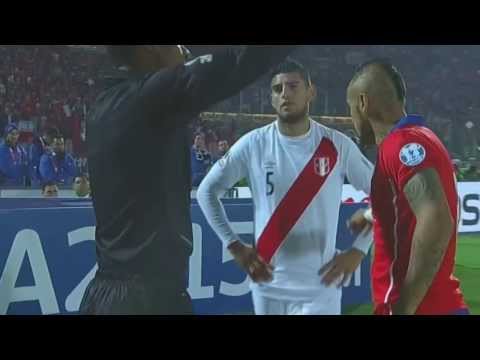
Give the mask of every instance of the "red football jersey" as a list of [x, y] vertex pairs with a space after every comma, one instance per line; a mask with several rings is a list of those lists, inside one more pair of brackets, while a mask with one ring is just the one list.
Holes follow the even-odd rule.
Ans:
[[377, 163], [372, 185], [372, 201], [375, 224], [374, 228], [375, 254], [372, 270], [372, 282], [374, 301], [377, 314], [390, 314], [391, 306], [398, 301], [400, 291], [408, 269], [413, 236], [416, 224], [416, 219], [403, 192], [405, 186], [414, 175], [426, 168], [434, 168], [440, 176], [450, 209], [456, 225], [441, 267], [425, 297], [417, 311], [417, 315], [440, 314], [451, 314], [460, 309], [466, 308], [458, 281], [453, 275], [455, 260], [457, 237], [457, 227], [459, 215], [457, 187], [452, 163], [447, 150], [435, 134], [425, 126], [422, 118], [415, 116], [408, 116], [400, 121], [399, 125], [392, 131], [379, 147]]

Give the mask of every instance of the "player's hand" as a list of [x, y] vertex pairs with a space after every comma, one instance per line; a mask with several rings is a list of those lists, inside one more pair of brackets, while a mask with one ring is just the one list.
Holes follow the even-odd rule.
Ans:
[[347, 226], [353, 235], [359, 234], [367, 228], [369, 229], [373, 226], [372, 225], [365, 217], [365, 212], [368, 210], [364, 209], [359, 209], [347, 222]]
[[360, 265], [366, 255], [356, 248], [352, 248], [345, 252], [337, 254], [332, 260], [320, 269], [319, 274], [322, 278], [322, 283], [328, 287], [335, 283], [339, 289], [342, 287], [350, 280], [352, 275]]
[[242, 241], [238, 241], [229, 246], [230, 251], [238, 265], [246, 272], [255, 283], [267, 282], [271, 282], [273, 279], [273, 274], [274, 268], [269, 264], [264, 261], [258, 254], [256, 250], [252, 247], [241, 242]]

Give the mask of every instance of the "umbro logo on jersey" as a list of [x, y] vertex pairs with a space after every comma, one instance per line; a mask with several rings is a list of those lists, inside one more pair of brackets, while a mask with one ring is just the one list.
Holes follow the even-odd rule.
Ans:
[[323, 177], [327, 176], [330, 172], [330, 159], [325, 157], [319, 157], [314, 159], [314, 165], [315, 173], [320, 176]]
[[269, 169], [274, 169], [276, 167], [276, 163], [272, 161], [268, 161], [263, 164], [263, 168], [268, 170]]
[[411, 143], [406, 145], [401, 149], [400, 154], [400, 159], [403, 164], [410, 167], [414, 167], [419, 165], [425, 160], [426, 156], [426, 152], [425, 148], [421, 145], [417, 143]]

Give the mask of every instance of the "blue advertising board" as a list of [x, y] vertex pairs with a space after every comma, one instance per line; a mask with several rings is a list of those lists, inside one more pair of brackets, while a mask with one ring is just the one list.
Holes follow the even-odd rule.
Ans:
[[[96, 268], [94, 239], [95, 221], [91, 202], [83, 200], [39, 199], [0, 199], [0, 226], [1, 230], [0, 249], [0, 314], [23, 314], [27, 315], [46, 314], [73, 314], [77, 312], [86, 287], [95, 274]], [[189, 288], [197, 314], [246, 314], [252, 312], [248, 278], [234, 263], [232, 258], [207, 223], [197, 203], [192, 201], [192, 221], [195, 249], [190, 261]], [[253, 242], [253, 207], [250, 199], [224, 200], [227, 213], [236, 232], [247, 242]], [[344, 291], [343, 305], [364, 304], [370, 302], [369, 259], [367, 258]], [[347, 220], [361, 205], [345, 205], [341, 208], [337, 249], [342, 250], [351, 246], [353, 239], [345, 225]]]

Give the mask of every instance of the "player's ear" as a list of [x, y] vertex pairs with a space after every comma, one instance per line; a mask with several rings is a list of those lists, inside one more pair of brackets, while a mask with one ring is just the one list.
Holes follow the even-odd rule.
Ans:
[[365, 93], [361, 93], [360, 95], [359, 93], [359, 100], [358, 102], [359, 106], [359, 110], [363, 113], [367, 113], [368, 109], [368, 98], [366, 94]]

